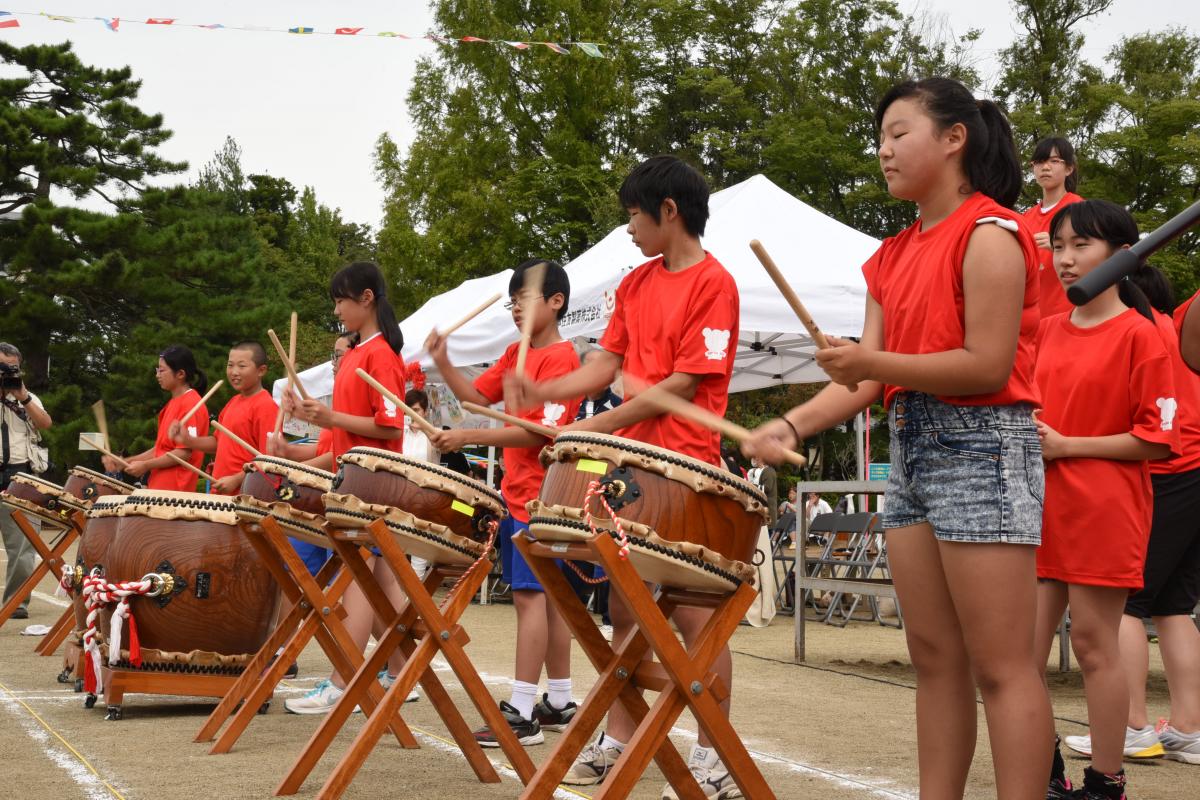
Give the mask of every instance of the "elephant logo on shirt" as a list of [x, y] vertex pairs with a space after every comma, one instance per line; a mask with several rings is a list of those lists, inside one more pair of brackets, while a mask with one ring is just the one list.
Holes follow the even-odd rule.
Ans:
[[383, 403], [385, 408], [385, 412], [388, 417], [396, 418], [397, 414], [398, 408], [394, 402], [385, 396], [383, 396]]
[[723, 330], [718, 329], [704, 328], [702, 332], [705, 341], [706, 351], [706, 357], [711, 360], [722, 360], [726, 358], [730, 336], [730, 330], [727, 329]]
[[1164, 398], [1160, 397], [1155, 400], [1157, 406], [1160, 410], [1161, 424], [1160, 426], [1162, 431], [1170, 431], [1173, 427], [1173, 422], [1177, 408], [1177, 402], [1175, 398]]
[[194, 437], [198, 435], [196, 426], [187, 426], [187, 432], [189, 436]]
[[561, 404], [550, 402], [544, 402], [543, 417], [541, 424], [549, 426], [557, 426], [559, 420], [566, 411], [566, 407]]

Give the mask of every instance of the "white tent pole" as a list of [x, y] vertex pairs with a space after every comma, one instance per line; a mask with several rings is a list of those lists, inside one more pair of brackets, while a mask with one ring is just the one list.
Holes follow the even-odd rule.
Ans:
[[[857, 473], [857, 479], [861, 481], [865, 480], [867, 471], [865, 447], [865, 433], [866, 427], [864, 413], [860, 412], [855, 418], [854, 425], [855, 430]], [[868, 511], [867, 504], [869, 498], [865, 495], [860, 495], [857, 504], [857, 511]]]

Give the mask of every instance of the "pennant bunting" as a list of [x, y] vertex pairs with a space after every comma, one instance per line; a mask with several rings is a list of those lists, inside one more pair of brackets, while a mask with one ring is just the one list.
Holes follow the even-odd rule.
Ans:
[[[486, 38], [474, 35], [448, 36], [436, 33], [427, 33], [423, 35], [410, 35], [390, 30], [370, 31], [360, 26], [348, 26], [319, 30], [312, 26], [298, 25], [287, 27], [278, 27], [258, 25], [227, 25], [220, 23], [207, 23], [183, 22], [174, 17], [150, 17], [143, 19], [125, 19], [126, 24], [197, 28], [211, 30], [227, 29], [246, 32], [285, 33], [297, 35], [328, 35], [369, 37], [427, 41], [446, 46], [469, 44], [504, 46], [523, 51], [539, 45], [561, 55], [568, 55], [576, 48], [590, 58], [607, 58], [602, 48], [607, 44], [593, 42], [514, 41]], [[0, 28], [20, 28], [19, 16], [40, 17], [54, 21], [71, 23], [91, 19], [102, 22], [109, 31], [120, 32], [121, 17], [91, 17], [54, 14], [47, 12], [0, 11]]]

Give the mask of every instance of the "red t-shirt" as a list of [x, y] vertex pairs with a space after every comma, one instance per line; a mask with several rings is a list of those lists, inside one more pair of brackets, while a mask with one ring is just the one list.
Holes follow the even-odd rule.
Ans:
[[[1175, 396], [1170, 359], [1155, 326], [1131, 308], [1113, 319], [1091, 328], [1078, 328], [1064, 313], [1043, 321], [1039, 330], [1036, 379], [1043, 396], [1042, 420], [1059, 433], [1073, 437], [1094, 437], [1130, 433], [1143, 441], [1169, 444], [1176, 453], [1179, 448], [1179, 434], [1174, 420]], [[1089, 458], [1067, 458], [1046, 462], [1042, 544], [1037, 553], [1038, 577], [1079, 584], [1140, 588], [1151, 521], [1152, 497], [1148, 462]]]
[[[360, 367], [399, 397], [404, 396], [405, 378], [403, 360], [390, 347], [380, 332], [371, 337], [353, 347], [344, 355], [335, 378], [332, 407], [335, 411], [361, 417], [372, 417], [378, 426], [403, 429], [403, 415], [394, 404], [356, 374]], [[394, 439], [384, 440], [358, 435], [339, 428], [332, 428], [331, 438], [334, 461], [352, 447], [365, 446], [401, 452], [403, 435]]]
[[[542, 445], [527, 447], [507, 447], [503, 451], [505, 470], [501, 488], [510, 513], [515, 519], [526, 523], [530, 520], [525, 504], [537, 497], [545, 472], [539, 458]], [[526, 375], [537, 384], [568, 374], [579, 367], [579, 359], [570, 341], [564, 341], [540, 348], [528, 349], [525, 369]], [[499, 360], [474, 380], [474, 387], [492, 403], [499, 402], [503, 396], [503, 376], [514, 369], [519, 345], [515, 343], [508, 347]], [[574, 421], [581, 399], [562, 402], [546, 401], [543, 406], [526, 410], [517, 415], [538, 424], [559, 427]]]
[[[254, 395], [248, 398], [240, 393], [231, 398], [222, 410], [218, 418], [220, 424], [259, 450], [265, 452], [268, 433], [273, 431], [278, 408], [270, 393], [263, 388]], [[217, 446], [212, 471], [213, 476], [218, 479], [241, 471], [245, 463], [253, 459], [253, 455], [229, 438], [217, 432]]]
[[[666, 270], [661, 256], [640, 266], [624, 278], [617, 289], [614, 313], [600, 342], [601, 348], [623, 357], [622, 371], [648, 384], [654, 385], [676, 372], [702, 376], [692, 403], [721, 417], [727, 408], [728, 392], [739, 336], [740, 300], [734, 277], [708, 252], [702, 261], [677, 273]], [[669, 449], [720, 466], [720, 435], [692, 421], [663, 413], [617, 431], [618, 435]], [[626, 399], [637, 395], [631, 391]]]
[[[1178, 346], [1182, 337], [1182, 330], [1184, 321], [1190, 307], [1199, 296], [1200, 298], [1200, 292], [1197, 293], [1177, 307], [1173, 313], [1173, 321], [1176, 334], [1176, 341]], [[1200, 369], [1193, 372], [1200, 373]]]
[[322, 455], [326, 453], [332, 452], [332, 429], [322, 429], [316, 444], [316, 455]]
[[[1054, 268], [1052, 251], [1038, 248], [1040, 293], [1039, 304], [1042, 318], [1071, 311], [1074, 307], [1070, 302]], [[1031, 233], [1049, 232], [1052, 219], [1059, 210], [1066, 206], [1084, 199], [1078, 195], [1068, 191], [1061, 200], [1043, 211], [1040, 201], [1023, 213], [1024, 220]]]
[[[157, 433], [153, 452], [156, 459], [180, 446], [168, 436], [171, 423], [182, 418], [202, 398], [193, 388], [184, 393], [169, 400], [159, 413]], [[181, 466], [176, 465], [167, 468], [151, 470], [146, 481], [147, 489], [193, 492], [197, 490], [197, 478], [193, 472]], [[201, 406], [189, 419], [186, 428], [192, 436], [207, 436], [209, 431], [209, 418], [206, 406]], [[199, 469], [205, 455], [201, 450], [192, 450], [189, 461]]]
[[1187, 366], [1181, 356], [1178, 334], [1171, 318], [1155, 311], [1155, 323], [1171, 361], [1177, 403], [1174, 425], [1178, 430], [1180, 438], [1180, 455], [1174, 458], [1149, 462], [1150, 474], [1176, 474], [1200, 468], [1200, 377]]
[[[965, 340], [963, 262], [969, 240], [981, 220], [996, 218], [1017, 224], [1016, 236], [1025, 257], [1026, 283], [1017, 348], [1012, 372], [1003, 390], [985, 395], [942, 396], [937, 399], [952, 405], [1007, 405], [1021, 402], [1038, 403], [1038, 392], [1033, 380], [1034, 344], [1039, 319], [1036, 245], [1018, 214], [978, 192], [967, 199], [950, 216], [929, 230], [922, 230], [920, 220], [896, 236], [886, 239], [863, 268], [869, 294], [883, 307], [884, 349], [892, 353], [919, 354], [946, 352], [962, 348]], [[895, 395], [905, 387], [885, 386], [885, 405], [890, 405]]]

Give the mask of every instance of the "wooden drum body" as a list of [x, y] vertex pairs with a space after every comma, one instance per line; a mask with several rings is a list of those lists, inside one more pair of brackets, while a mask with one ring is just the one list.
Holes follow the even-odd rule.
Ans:
[[396, 508], [422, 520], [446, 527], [456, 535], [483, 542], [487, 541], [490, 525], [505, 516], [504, 507], [499, 493], [479, 482], [437, 465], [376, 448], [356, 447], [341, 456], [339, 471], [332, 487], [333, 497], [350, 495], [370, 506]]
[[[666, 449], [610, 435], [584, 432], [565, 432], [541, 452], [547, 470], [538, 500], [530, 502], [530, 534], [540, 541], [582, 541], [594, 535], [586, 521], [585, 506], [591, 510], [595, 527], [614, 534], [616, 528], [597, 498], [587, 499], [594, 482], [598, 486], [628, 536], [638, 541], [640, 553], [635, 553], [635, 565], [645, 579], [664, 584], [718, 590], [752, 578], [759, 533], [768, 518], [766, 497], [751, 483], [723, 469]], [[702, 573], [723, 573], [721, 580], [707, 586], [704, 574], [672, 580], [674, 569], [681, 568]]]
[[68, 493], [86, 507], [99, 497], [110, 496], [123, 496], [132, 493], [136, 487], [79, 465], [71, 469], [64, 487]]
[[245, 466], [246, 475], [242, 487], [242, 494], [236, 499], [239, 517], [245, 521], [256, 522], [268, 515], [273, 516], [288, 533], [295, 538], [322, 547], [330, 547], [324, 532], [324, 508], [323, 495], [329, 492], [335, 478], [334, 474], [302, 464], [271, 456], [259, 456]]
[[[99, 568], [101, 576], [107, 574], [107, 562], [108, 550], [116, 533], [125, 496], [116, 493], [97, 497], [87, 512], [87, 519], [79, 541], [76, 563], [75, 589], [71, 595], [77, 630], [81, 631], [86, 628], [87, 611], [81, 589], [83, 577], [91, 574], [92, 568]], [[102, 620], [110, 618], [112, 611], [106, 608], [101, 611]], [[102, 625], [100, 631], [108, 629]]]
[[68, 528], [71, 524], [71, 517], [77, 511], [85, 510], [84, 505], [76, 498], [70, 495], [64, 487], [36, 476], [25, 473], [17, 473], [0, 495], [4, 503], [59, 528]]
[[236, 504], [230, 497], [170, 491], [139, 490], [129, 496], [121, 508], [119, 522], [107, 555], [107, 579], [111, 582], [139, 580], [148, 573], [163, 573], [175, 576], [160, 597], [136, 597], [131, 604], [136, 620], [144, 661], [218, 665], [229, 665], [229, 658], [253, 654], [266, 641], [279, 599], [279, 590], [259, 556], [237, 526]]

